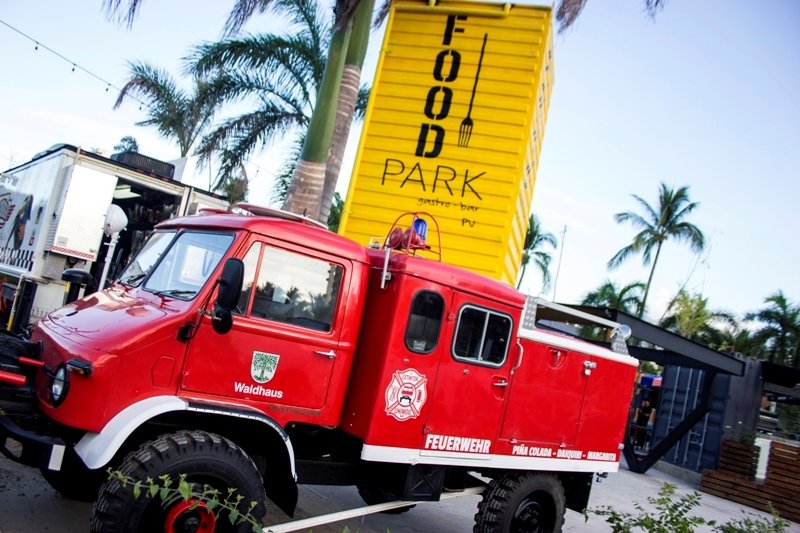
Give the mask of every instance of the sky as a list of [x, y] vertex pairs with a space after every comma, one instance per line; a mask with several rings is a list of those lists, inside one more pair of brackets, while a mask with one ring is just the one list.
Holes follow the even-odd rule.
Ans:
[[[800, 208], [800, 1], [780, 0], [758, 3], [741, 0], [672, 0], [653, 20], [644, 13], [642, 0], [590, 0], [574, 27], [554, 36], [555, 80], [532, 206], [546, 230], [556, 235], [561, 247], [553, 252], [552, 273], [557, 283], [542, 293], [539, 273], [529, 267], [521, 290], [561, 302], [574, 303], [608, 279], [620, 285], [646, 280], [649, 271], [637, 256], [612, 272], [605, 263], [635, 236], [635, 228], [614, 222], [614, 213], [638, 209], [632, 193], [654, 205], [661, 181], [673, 188], [688, 185], [690, 198], [700, 204], [689, 220], [706, 234], [706, 250], [698, 257], [680, 242], [666, 242], [656, 271], [647, 316], [657, 322], [680, 287], [705, 296], [711, 309], [742, 314], [763, 307], [763, 299], [781, 289], [792, 302], [800, 302]], [[146, 116], [134, 101], [112, 110], [119, 88], [127, 81], [127, 61], [143, 59], [178, 75], [182, 59], [195, 43], [218, 40], [231, 1], [146, 0], [132, 29], [107, 21], [100, 0], [69, 2], [7, 0], [0, 5], [0, 61], [5, 75], [0, 83], [0, 169], [25, 163], [36, 153], [62, 142], [110, 152], [123, 135], [135, 136], [144, 154], [164, 160], [178, 158], [178, 148], [149, 128], [134, 126]], [[251, 183], [249, 202], [269, 204], [272, 179], [287, 147], [278, 142], [253, 157], [248, 167]], [[338, 190], [345, 191], [360, 130], [353, 127]], [[381, 40], [380, 33], [374, 35], [362, 78], [371, 80]], [[275, 31], [275, 20], [262, 14], [246, 25], [247, 32]], [[7, 24], [69, 59], [61, 59], [13, 30]]]

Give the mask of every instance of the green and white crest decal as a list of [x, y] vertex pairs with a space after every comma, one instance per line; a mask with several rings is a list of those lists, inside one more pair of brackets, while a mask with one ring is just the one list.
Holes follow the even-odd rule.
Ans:
[[272, 354], [258, 351], [254, 351], [251, 364], [251, 378], [258, 383], [264, 383], [268, 382], [274, 377], [278, 364], [280, 355]]

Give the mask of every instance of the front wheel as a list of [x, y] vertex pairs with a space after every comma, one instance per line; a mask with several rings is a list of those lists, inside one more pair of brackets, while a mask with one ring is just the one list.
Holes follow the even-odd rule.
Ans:
[[475, 516], [474, 533], [556, 533], [561, 531], [566, 507], [564, 490], [560, 481], [554, 475], [512, 472], [492, 481], [484, 493]]
[[[242, 499], [236, 510], [242, 515], [260, 520], [266, 512], [265, 493], [262, 479], [253, 461], [234, 443], [218, 435], [199, 431], [183, 431], [162, 436], [144, 444], [126, 457], [118, 472], [127, 479], [144, 483], [149, 479], [159, 481], [160, 476], [169, 476], [173, 487], [177, 487], [179, 478], [183, 475], [192, 489], [192, 494], [198, 495], [210, 487], [219, 491], [219, 500], [224, 500], [233, 488]], [[92, 510], [91, 529], [93, 533], [118, 533], [136, 531], [179, 533], [194, 531], [241, 532], [252, 530], [252, 524], [236, 519], [232, 525], [227, 512], [198, 498], [190, 497], [187, 501], [174, 490], [162, 498], [159, 493], [151, 498], [144, 486], [138, 499], [134, 495], [132, 482], [124, 483], [115, 476], [110, 479], [101, 487], [98, 499]], [[212, 508], [220, 513], [219, 519], [215, 518]]]

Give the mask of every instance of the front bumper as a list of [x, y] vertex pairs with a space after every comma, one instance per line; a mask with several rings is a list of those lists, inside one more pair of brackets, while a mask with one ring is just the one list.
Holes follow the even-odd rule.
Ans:
[[23, 429], [8, 416], [0, 416], [0, 451], [8, 458], [24, 465], [53, 470], [60, 470], [67, 446], [61, 438], [41, 434], [35, 431]]

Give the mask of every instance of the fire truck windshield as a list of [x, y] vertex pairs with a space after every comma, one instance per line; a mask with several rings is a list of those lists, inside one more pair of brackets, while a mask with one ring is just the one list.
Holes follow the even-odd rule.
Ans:
[[119, 282], [134, 287], [139, 286], [155, 264], [176, 234], [175, 231], [162, 232], [158, 231], [152, 234], [145, 243], [139, 252], [118, 278]]
[[138, 286], [142, 284], [145, 289], [160, 295], [187, 300], [192, 298], [200, 291], [227, 251], [233, 241], [234, 235], [230, 233], [220, 233], [197, 231], [186, 231], [178, 233], [171, 231], [154, 233], [131, 264], [126, 269], [120, 278], [120, 282], [132, 286]]

